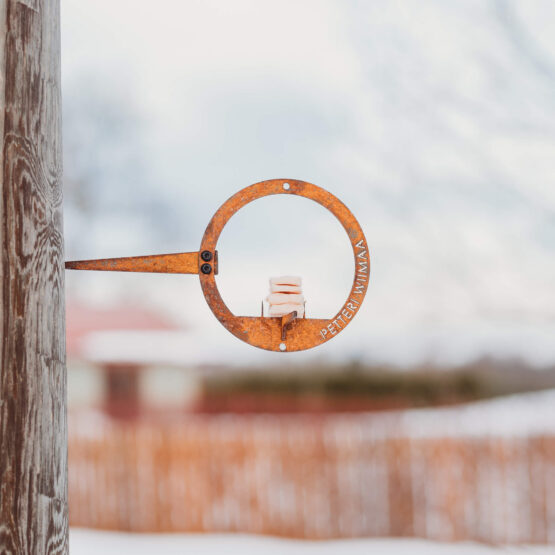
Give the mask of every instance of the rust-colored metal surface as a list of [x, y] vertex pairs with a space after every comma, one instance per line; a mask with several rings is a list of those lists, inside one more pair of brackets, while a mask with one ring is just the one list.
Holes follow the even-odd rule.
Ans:
[[[260, 182], [243, 189], [226, 201], [213, 216], [206, 229], [198, 252], [95, 260], [66, 262], [67, 269], [198, 274], [205, 298], [213, 313], [226, 329], [243, 341], [260, 348], [277, 352], [306, 350], [324, 343], [341, 332], [358, 312], [367, 292], [370, 270], [370, 258], [366, 240], [359, 223], [347, 207], [336, 197], [327, 191], [313, 184], [299, 180], [278, 179]], [[218, 254], [216, 248], [220, 234], [231, 217], [241, 208], [259, 198], [280, 194], [298, 195], [317, 202], [327, 209], [340, 221], [348, 236], [352, 247], [355, 265], [353, 284], [345, 303], [331, 319], [297, 318], [295, 312], [282, 317], [236, 316], [227, 307], [218, 290], [215, 277], [218, 273]]]
[[277, 179], [260, 182], [245, 188], [238, 192], [225, 202], [215, 214], [207, 227], [201, 243], [200, 251], [215, 251], [218, 239], [225, 225], [236, 212], [249, 203], [266, 196], [282, 194], [298, 195], [314, 201], [326, 208], [338, 219], [347, 233], [352, 246], [355, 263], [355, 270], [352, 288], [344, 304], [332, 318], [326, 319], [297, 318], [288, 325], [286, 339], [282, 341], [282, 323], [280, 318], [236, 316], [228, 309], [218, 290], [214, 274], [199, 274], [202, 288], [207, 302], [217, 319], [232, 333], [241, 340], [260, 348], [273, 351], [297, 351], [309, 349], [324, 343], [341, 332], [358, 312], [366, 294], [369, 281], [370, 267], [369, 252], [364, 234], [357, 220], [346, 206], [336, 197], [327, 191], [313, 184], [299, 180]]
[[128, 257], [77, 261], [69, 261], [65, 263], [66, 269], [109, 271], [141, 272], [160, 273], [198, 274], [200, 266], [203, 265], [198, 252], [188, 252], [186, 253], [180, 253], [160, 255]]

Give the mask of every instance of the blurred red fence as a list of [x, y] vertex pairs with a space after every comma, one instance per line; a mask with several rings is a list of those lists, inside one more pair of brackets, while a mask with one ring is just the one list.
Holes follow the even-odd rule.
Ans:
[[99, 418], [93, 421], [72, 415], [69, 440], [69, 484], [71, 525], [142, 532], [238, 532], [310, 538], [378, 536], [415, 536], [445, 541], [474, 540], [498, 543], [555, 542], [555, 437], [495, 438], [466, 436], [449, 438], [403, 437], [402, 429], [389, 438], [364, 415], [294, 416], [196, 416], [172, 425], [120, 422]]

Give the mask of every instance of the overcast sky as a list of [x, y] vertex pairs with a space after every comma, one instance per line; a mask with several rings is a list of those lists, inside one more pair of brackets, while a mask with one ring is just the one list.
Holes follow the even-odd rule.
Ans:
[[[66, 246], [71, 257], [86, 258], [197, 250], [205, 227], [214, 211], [236, 190], [261, 180], [279, 177], [304, 179], [330, 190], [349, 206], [365, 230], [372, 257], [372, 282], [363, 310], [343, 334], [310, 353], [286, 356], [289, 361], [313, 357], [354, 358], [410, 364], [427, 359], [460, 362], [486, 354], [524, 357], [539, 364], [555, 363], [555, 5], [552, 1], [276, 1], [62, 0], [62, 62], [67, 177], [73, 181], [66, 208]], [[218, 282], [225, 300], [236, 314], [256, 314], [270, 275], [288, 273], [303, 275], [309, 316], [333, 316], [348, 293], [352, 265], [347, 238], [331, 215], [306, 200], [281, 197], [251, 205], [231, 221], [219, 244], [222, 271]], [[69, 291], [96, 301], [140, 299], [191, 326], [195, 339], [194, 361], [276, 362], [281, 355], [250, 349], [220, 327], [204, 303], [197, 279], [191, 276], [69, 275]], [[85, 219], [75, 204], [75, 188], [81, 178], [92, 183], [98, 201]]]

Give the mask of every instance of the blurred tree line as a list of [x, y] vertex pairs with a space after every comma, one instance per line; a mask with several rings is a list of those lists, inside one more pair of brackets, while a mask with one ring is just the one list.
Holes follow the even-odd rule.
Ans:
[[433, 406], [460, 403], [511, 394], [555, 387], [555, 368], [537, 369], [517, 360], [497, 360], [485, 358], [463, 366], [451, 368], [429, 364], [409, 369], [400, 369], [392, 366], [366, 365], [354, 362], [344, 365], [318, 365], [264, 368], [254, 368], [247, 370], [212, 370], [203, 379], [203, 398], [200, 410], [265, 410], [273, 406], [277, 409], [290, 407], [302, 409], [304, 401], [319, 399], [323, 402], [322, 408], [326, 410], [326, 399], [330, 408], [337, 410], [338, 406], [346, 410], [363, 410]]

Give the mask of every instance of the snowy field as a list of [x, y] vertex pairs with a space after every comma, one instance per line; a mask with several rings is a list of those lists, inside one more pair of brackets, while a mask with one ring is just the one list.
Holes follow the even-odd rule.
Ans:
[[555, 388], [550, 390], [511, 395], [488, 400], [479, 401], [446, 408], [431, 408], [417, 409], [378, 414], [368, 416], [368, 420], [381, 421], [380, 426], [384, 433], [415, 437], [459, 437], [463, 436], [526, 437], [537, 435], [549, 435], [555, 433]]
[[157, 552], [167, 555], [187, 554], [202, 555], [220, 555], [240, 553], [244, 555], [264, 553], [266, 555], [311, 555], [315, 554], [328, 555], [340, 553], [346, 555], [361, 555], [371, 553], [375, 555], [384, 555], [405, 553], [419, 555], [487, 555], [501, 553], [540, 555], [553, 553], [553, 546], [494, 547], [470, 543], [449, 544], [413, 539], [391, 539], [349, 540], [314, 542], [241, 535], [146, 535], [93, 531], [81, 529], [72, 529], [70, 533], [70, 550], [73, 555], [96, 555], [100, 552], [104, 555], [131, 553], [135, 555], [150, 554]]

